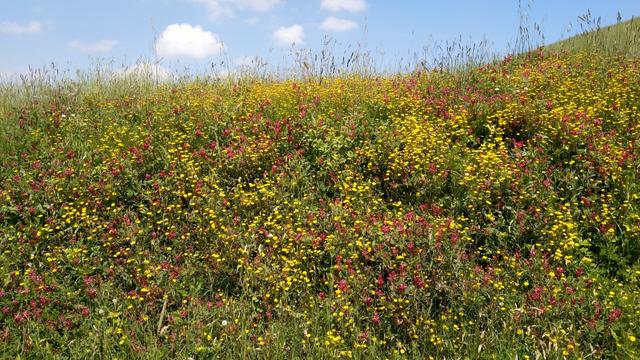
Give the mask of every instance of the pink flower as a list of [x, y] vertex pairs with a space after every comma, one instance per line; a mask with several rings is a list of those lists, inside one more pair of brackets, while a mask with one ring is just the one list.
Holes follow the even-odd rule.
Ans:
[[348, 289], [348, 284], [346, 280], [344, 279], [343, 279], [339, 281], [338, 286], [339, 290], [343, 292], [346, 292]]
[[537, 286], [529, 295], [529, 298], [534, 301], [538, 301], [541, 299], [543, 290], [542, 287]]
[[608, 318], [609, 322], [613, 322], [617, 320], [622, 314], [622, 313], [621, 309], [617, 308], [616, 308], [609, 313]]
[[375, 311], [372, 318], [372, 322], [376, 325], [379, 325], [381, 321], [380, 317], [377, 311]]

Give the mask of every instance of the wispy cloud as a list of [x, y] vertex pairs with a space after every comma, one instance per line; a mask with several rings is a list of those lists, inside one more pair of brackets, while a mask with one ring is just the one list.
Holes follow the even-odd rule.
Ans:
[[270, 9], [276, 5], [282, 2], [282, 0], [232, 0], [232, 2], [236, 4], [241, 8], [248, 8], [255, 11], [266, 11]]
[[275, 40], [279, 43], [283, 45], [302, 44], [304, 43], [304, 30], [303, 26], [296, 24], [288, 27], [281, 27], [276, 30], [272, 35]]
[[247, 24], [248, 25], [254, 25], [258, 23], [259, 19], [257, 16], [253, 16], [244, 20], [243, 23]]
[[341, 11], [358, 12], [366, 10], [366, 0], [321, 0], [321, 7], [330, 11], [336, 12]]
[[337, 18], [333, 16], [328, 16], [323, 22], [320, 27], [325, 30], [339, 32], [346, 31], [357, 28], [357, 22], [350, 20]]
[[25, 24], [21, 24], [16, 22], [5, 21], [5, 22], [0, 23], [0, 33], [5, 34], [15, 35], [22, 34], [34, 34], [43, 32], [43, 26], [41, 22], [35, 21], [31, 21]]
[[89, 53], [108, 53], [116, 46], [118, 42], [112, 39], [105, 39], [95, 42], [83, 42], [76, 40], [71, 41], [69, 44], [70, 48], [78, 50]]
[[237, 10], [246, 10], [258, 12], [264, 12], [269, 10], [283, 1], [284, 0], [192, 0], [206, 6], [210, 17], [216, 20], [233, 16]]
[[223, 44], [216, 34], [205, 30], [199, 25], [193, 26], [189, 24], [171, 24], [160, 35], [155, 45], [155, 49], [158, 56], [172, 58], [184, 58], [203, 59], [209, 56], [217, 55], [223, 49]]

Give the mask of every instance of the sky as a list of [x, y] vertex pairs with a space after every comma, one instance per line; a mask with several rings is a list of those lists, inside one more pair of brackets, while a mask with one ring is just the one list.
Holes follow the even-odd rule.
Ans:
[[486, 40], [496, 53], [505, 54], [515, 41], [521, 17], [519, 7], [526, 9], [530, 24], [540, 24], [546, 44], [580, 31], [578, 16], [590, 11], [594, 18], [600, 17], [602, 26], [615, 23], [619, 12], [623, 20], [640, 15], [640, 0], [496, 0], [492, 1], [456, 0], [223, 0], [0, 0], [0, 75], [20, 74], [34, 68], [52, 67], [73, 73], [77, 70], [87, 71], [101, 65], [116, 68], [133, 68], [137, 64], [150, 63], [161, 72], [190, 72], [223, 71], [256, 63], [256, 57], [269, 66], [284, 66], [292, 60], [291, 53], [307, 50], [318, 53], [328, 41], [330, 50], [339, 57], [357, 47], [369, 50], [380, 67], [391, 66], [444, 42], [460, 39], [469, 44]]

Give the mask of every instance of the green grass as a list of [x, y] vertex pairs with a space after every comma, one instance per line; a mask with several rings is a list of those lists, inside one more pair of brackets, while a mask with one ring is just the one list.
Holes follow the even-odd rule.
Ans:
[[44, 72], [0, 87], [0, 358], [191, 359], [393, 358], [438, 359], [631, 359], [640, 357], [640, 108], [640, 61], [636, 55], [597, 45], [603, 34], [625, 40], [632, 23], [625, 23], [624, 32], [602, 29], [578, 47], [580, 37], [551, 52], [535, 51], [478, 66], [474, 52], [448, 45], [443, 51], [459, 52], [418, 71], [389, 75], [364, 72], [314, 71], [330, 62], [330, 56], [291, 78], [248, 76], [223, 80], [180, 78], [160, 83], [149, 77], [113, 76], [98, 72], [68, 80]]
[[552, 51], [591, 51], [604, 52], [611, 55], [615, 55], [640, 56], [640, 19], [636, 18], [635, 18], [616, 24], [601, 28], [591, 30], [546, 46], [545, 48]]

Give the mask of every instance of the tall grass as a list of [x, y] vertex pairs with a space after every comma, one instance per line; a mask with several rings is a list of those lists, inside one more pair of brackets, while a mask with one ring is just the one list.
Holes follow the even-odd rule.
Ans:
[[[0, 356], [97, 358], [507, 358], [638, 357], [636, 321], [640, 296], [638, 183], [637, 58], [622, 59], [606, 73], [607, 54], [567, 52], [549, 56], [537, 50], [545, 41], [540, 29], [527, 15], [532, 3], [520, 3], [520, 30], [511, 52], [522, 56], [499, 59], [488, 41], [433, 41], [420, 51], [390, 61], [364, 44], [343, 48], [327, 37], [319, 51], [292, 48], [276, 66], [256, 58], [234, 67], [227, 60], [212, 65], [208, 74], [164, 74], [157, 61], [143, 61], [128, 70], [107, 62], [78, 73], [52, 67], [31, 72], [0, 86], [0, 344]], [[571, 49], [589, 50], [598, 40], [594, 40]], [[595, 37], [604, 34], [596, 19]], [[628, 42], [628, 31], [614, 37]], [[580, 21], [594, 24], [590, 15]]]
[[635, 57], [640, 56], [640, 20], [634, 17], [624, 22], [618, 16], [618, 23], [605, 27], [601, 27], [601, 21], [600, 17], [596, 18], [592, 16], [591, 12], [587, 12], [586, 14], [579, 17], [580, 30], [579, 34], [564, 40], [557, 42], [546, 47], [550, 51], [583, 51], [602, 52], [608, 55], [623, 55]]

